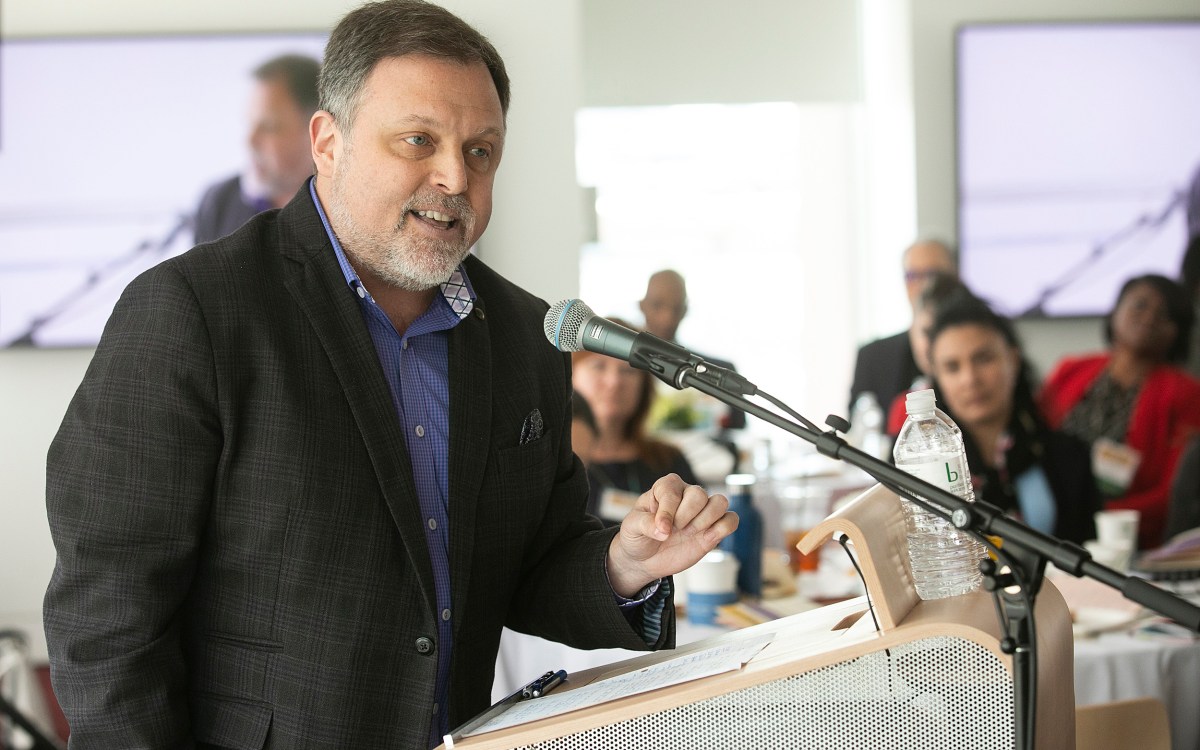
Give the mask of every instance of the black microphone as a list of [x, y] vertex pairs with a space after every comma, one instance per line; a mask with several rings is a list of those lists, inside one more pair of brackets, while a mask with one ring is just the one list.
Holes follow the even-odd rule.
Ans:
[[544, 318], [544, 332], [550, 343], [562, 352], [590, 351], [626, 361], [636, 368], [648, 371], [678, 390], [686, 387], [685, 378], [695, 376], [738, 395], [754, 395], [757, 387], [732, 370], [711, 365], [686, 349], [646, 332], [637, 332], [595, 314], [588, 305], [577, 299], [565, 299], [552, 306]]

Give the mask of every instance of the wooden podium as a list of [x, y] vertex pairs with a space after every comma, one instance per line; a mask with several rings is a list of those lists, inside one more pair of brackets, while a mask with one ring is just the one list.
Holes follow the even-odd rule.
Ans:
[[[836, 535], [850, 538], [869, 595], [693, 643], [570, 675], [568, 682], [546, 697], [514, 704], [518, 711], [545, 707], [551, 715], [453, 740], [452, 748], [567, 750], [601, 748], [711, 749], [752, 748], [815, 748], [1011, 749], [1014, 744], [1014, 704], [1010, 658], [999, 650], [1000, 627], [990, 594], [982, 591], [942, 600], [921, 601], [911, 581], [902, 511], [898, 497], [878, 484], [814, 528], [799, 542], [800, 551], [811, 552]], [[1046, 581], [1037, 599], [1037, 748], [1074, 748], [1073, 645], [1069, 612], [1059, 592]], [[718, 651], [766, 643], [741, 668], [612, 699], [589, 697], [647, 674], [671, 675]]]

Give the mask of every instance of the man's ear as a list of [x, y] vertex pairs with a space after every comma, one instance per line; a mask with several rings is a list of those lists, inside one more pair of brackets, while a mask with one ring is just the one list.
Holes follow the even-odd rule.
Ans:
[[330, 112], [319, 110], [313, 114], [309, 124], [313, 160], [318, 174], [325, 177], [332, 176], [335, 159], [340, 151], [342, 136], [339, 128]]

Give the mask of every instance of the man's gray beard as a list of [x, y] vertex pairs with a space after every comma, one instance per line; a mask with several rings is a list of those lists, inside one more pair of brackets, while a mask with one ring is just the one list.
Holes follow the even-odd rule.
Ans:
[[[338, 196], [330, 200], [329, 215], [343, 249], [352, 262], [388, 284], [407, 291], [423, 291], [439, 286], [449, 278], [469, 253], [470, 247], [465, 238], [473, 236], [474, 214], [465, 198], [452, 196], [419, 201], [417, 196], [409, 204], [430, 206], [459, 216], [463, 241], [407, 238], [399, 234], [407, 222], [416, 220], [406, 206], [399, 225], [388, 232], [372, 232], [359, 226]], [[370, 254], [367, 248], [377, 249]]]

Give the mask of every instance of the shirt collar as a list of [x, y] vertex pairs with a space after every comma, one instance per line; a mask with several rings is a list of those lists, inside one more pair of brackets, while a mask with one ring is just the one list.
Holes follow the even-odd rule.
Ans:
[[[457, 316], [460, 320], [466, 318], [473, 309], [476, 297], [464, 267], [461, 263], [447, 280], [440, 285], [441, 298]], [[334, 249], [335, 255], [348, 286], [361, 298], [366, 298], [369, 294], [347, 258], [331, 226], [315, 189], [315, 178], [309, 178], [309, 192], [320, 218]]]

